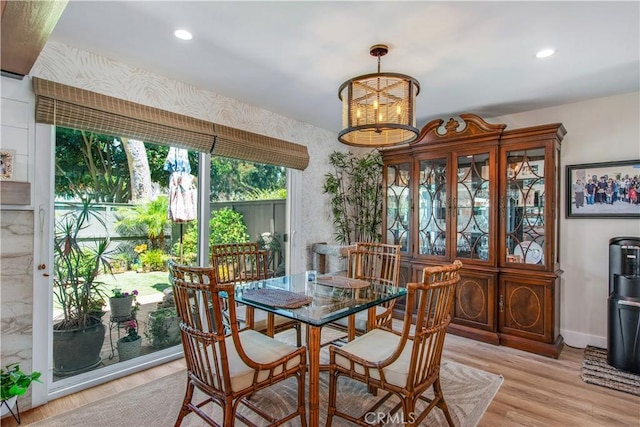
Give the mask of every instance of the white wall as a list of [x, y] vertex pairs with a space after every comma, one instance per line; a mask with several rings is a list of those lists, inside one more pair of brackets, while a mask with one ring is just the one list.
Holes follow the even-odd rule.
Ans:
[[25, 85], [24, 81], [3, 77], [1, 89], [2, 93], [1, 102], [2, 120], [0, 146], [2, 150], [12, 150], [16, 152], [13, 161], [13, 181], [31, 181], [33, 173], [30, 160], [34, 146], [30, 142], [33, 137], [33, 130], [34, 124], [32, 108], [32, 100], [33, 96], [29, 87]]
[[560, 232], [562, 280], [561, 293], [561, 333], [569, 346], [583, 347], [589, 344], [603, 347], [607, 347], [608, 243], [611, 238], [619, 236], [640, 236], [640, 219], [600, 219], [566, 218], [566, 165], [624, 160], [640, 159], [640, 92], [635, 92], [576, 103], [487, 119], [491, 123], [505, 123], [509, 129], [559, 122], [563, 123], [567, 131], [561, 150], [561, 217]]
[[[33, 284], [34, 250], [34, 243], [37, 238], [34, 234], [34, 211], [31, 202], [24, 206], [2, 205], [0, 211], [0, 291], [1, 345], [0, 350], [3, 367], [11, 363], [19, 363], [22, 370], [26, 372], [32, 372], [33, 340], [34, 288]], [[1, 77], [1, 128], [0, 147], [4, 150], [15, 150], [13, 161], [13, 181], [33, 181], [34, 122], [32, 110], [33, 98], [31, 88], [23, 81]], [[23, 411], [31, 407], [31, 393], [38, 393], [35, 387], [30, 387], [27, 396], [20, 398], [19, 404]]]

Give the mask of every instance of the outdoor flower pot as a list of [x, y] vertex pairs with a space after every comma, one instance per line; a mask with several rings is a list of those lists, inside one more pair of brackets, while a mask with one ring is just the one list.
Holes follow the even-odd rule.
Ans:
[[53, 350], [54, 374], [59, 375], [72, 375], [92, 369], [98, 366], [101, 362], [100, 352], [104, 343], [105, 335], [105, 325], [98, 319], [93, 318], [91, 323], [88, 327], [75, 329], [59, 330], [54, 329], [53, 334]]
[[109, 302], [111, 311], [111, 319], [126, 318], [131, 318], [132, 306], [134, 299], [134, 295], [130, 295], [125, 297], [113, 297], [109, 298]]
[[161, 349], [179, 344], [181, 341], [179, 318], [175, 312], [175, 309], [169, 308], [161, 308], [154, 312], [149, 313], [146, 335], [154, 348]]
[[0, 407], [0, 417], [4, 417], [7, 414], [9, 414], [16, 404], [18, 396], [14, 396], [6, 400], [3, 400]]
[[142, 337], [138, 337], [138, 339], [131, 341], [127, 341], [122, 338], [117, 341], [117, 347], [119, 359], [121, 361], [128, 360], [139, 356], [141, 352]]

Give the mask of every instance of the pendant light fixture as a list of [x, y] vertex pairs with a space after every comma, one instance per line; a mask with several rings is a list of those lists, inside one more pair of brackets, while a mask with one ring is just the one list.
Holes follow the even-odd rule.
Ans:
[[377, 73], [358, 76], [343, 83], [339, 89], [339, 97], [342, 102], [343, 129], [338, 136], [339, 141], [348, 145], [364, 147], [386, 147], [411, 142], [417, 138], [419, 131], [416, 127], [415, 106], [415, 100], [420, 88], [417, 80], [409, 76], [395, 73], [380, 73], [380, 58], [388, 53], [389, 49], [386, 45], [379, 44], [370, 47], [370, 54], [378, 59], [378, 68]]

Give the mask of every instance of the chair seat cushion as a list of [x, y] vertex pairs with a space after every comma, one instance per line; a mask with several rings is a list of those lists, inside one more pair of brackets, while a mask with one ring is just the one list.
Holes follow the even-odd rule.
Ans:
[[[356, 330], [361, 331], [367, 331], [368, 310], [364, 310], [356, 313], [355, 316], [355, 326]], [[334, 323], [343, 327], [346, 328], [348, 327], [348, 317], [344, 317], [335, 321]], [[388, 308], [381, 306], [376, 306], [376, 316], [382, 315]]]
[[[340, 348], [341, 350], [368, 361], [373, 362], [379, 362], [391, 356], [397, 347], [400, 340], [399, 336], [393, 333], [379, 329], [375, 329], [349, 342]], [[383, 369], [384, 375], [387, 383], [401, 387], [406, 387], [409, 370], [409, 364], [411, 359], [412, 341], [408, 340], [399, 358], [390, 365]], [[348, 359], [336, 353], [336, 364], [348, 370], [350, 369], [350, 363]], [[369, 373], [372, 378], [377, 379], [381, 379], [377, 369], [371, 369]], [[361, 374], [365, 374], [365, 369], [361, 364], [356, 364], [355, 371]]]
[[[297, 347], [276, 340], [254, 330], [245, 330], [239, 334], [242, 347], [249, 358], [258, 363], [267, 364], [278, 360], [298, 350]], [[228, 336], [225, 340], [229, 364], [229, 371], [232, 389], [234, 392], [242, 390], [252, 385], [255, 371], [254, 369], [246, 365], [240, 357], [234, 344], [232, 336]], [[301, 361], [299, 356], [290, 360], [285, 368], [290, 369], [300, 366]], [[258, 382], [264, 381], [268, 377], [269, 371], [265, 370], [259, 373], [258, 378]], [[274, 372], [276, 375], [282, 372], [282, 368], [278, 367]]]
[[[268, 314], [265, 310], [254, 309], [254, 330], [258, 331], [263, 332], [267, 330], [267, 318]], [[276, 329], [277, 327], [289, 324], [295, 325], [296, 321], [287, 318], [279, 315], [274, 315], [274, 322]], [[236, 318], [241, 322], [246, 324], [246, 306], [242, 305], [236, 308]]]

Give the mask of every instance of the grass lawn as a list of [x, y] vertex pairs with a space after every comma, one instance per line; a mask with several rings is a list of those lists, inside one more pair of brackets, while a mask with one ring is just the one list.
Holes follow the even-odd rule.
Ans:
[[131, 292], [137, 290], [140, 296], [145, 296], [160, 293], [165, 289], [170, 287], [168, 272], [158, 272], [138, 273], [134, 271], [127, 271], [127, 272], [115, 274], [113, 276], [107, 275], [101, 275], [98, 279], [106, 284], [107, 296], [111, 295], [111, 289], [118, 287], [124, 292]]

